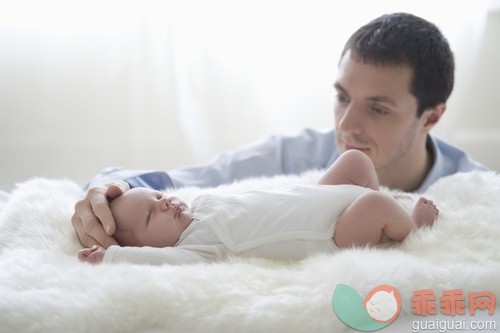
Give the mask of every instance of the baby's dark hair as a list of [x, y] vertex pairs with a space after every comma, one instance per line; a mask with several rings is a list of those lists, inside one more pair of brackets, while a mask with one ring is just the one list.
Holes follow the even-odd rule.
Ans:
[[435, 25], [419, 17], [405, 13], [394, 13], [381, 16], [358, 29], [348, 40], [342, 52], [342, 57], [349, 51], [352, 58], [377, 65], [384, 66], [408, 66], [412, 69], [413, 75], [410, 88], [410, 92], [416, 97], [418, 104], [417, 117], [421, 116], [426, 109], [434, 107], [440, 103], [445, 103], [451, 94], [454, 83], [454, 57], [447, 40]]

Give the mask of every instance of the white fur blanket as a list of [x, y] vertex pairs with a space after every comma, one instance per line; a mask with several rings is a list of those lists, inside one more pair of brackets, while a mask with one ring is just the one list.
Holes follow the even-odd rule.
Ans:
[[[412, 316], [410, 298], [415, 290], [432, 289], [438, 296], [443, 290], [462, 289], [464, 294], [487, 290], [500, 297], [500, 176], [493, 173], [467, 173], [444, 178], [431, 187], [425, 195], [435, 200], [440, 209], [440, 217], [432, 228], [417, 230], [402, 243], [378, 248], [345, 250], [332, 255], [318, 255], [299, 262], [278, 262], [259, 259], [232, 258], [225, 262], [179, 266], [154, 266], [119, 264], [91, 265], [77, 261], [75, 254], [80, 247], [70, 223], [74, 203], [84, 194], [73, 181], [33, 179], [19, 185], [0, 209], [0, 332], [165, 332], [351, 332], [337, 317], [332, 308], [332, 296], [335, 286], [341, 283], [350, 285], [364, 297], [374, 286], [390, 283], [399, 290], [404, 301], [400, 318]], [[189, 200], [204, 191], [229, 193], [246, 189], [271, 188], [290, 183], [313, 183], [318, 177], [320, 172], [311, 172], [298, 177], [277, 177], [269, 179], [253, 179], [213, 189], [186, 188], [175, 192]], [[412, 203], [407, 200], [401, 204], [409, 210]]]

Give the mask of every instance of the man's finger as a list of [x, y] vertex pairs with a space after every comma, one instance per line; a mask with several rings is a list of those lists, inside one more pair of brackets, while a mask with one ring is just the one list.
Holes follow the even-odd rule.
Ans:
[[125, 192], [130, 189], [130, 188], [129, 184], [124, 181], [116, 181], [116, 182], [109, 184], [109, 185], [106, 192], [106, 197], [110, 200], [112, 200], [119, 196]]
[[[94, 222], [96, 216], [101, 225], [102, 225], [103, 229], [108, 236], [114, 235], [115, 229], [115, 222], [110, 209], [108, 200], [103, 192], [99, 192], [90, 196], [90, 202], [91, 210], [95, 216], [86, 216], [87, 222], [89, 223], [88, 227], [95, 228]], [[97, 236], [94, 234], [90, 234], [94, 237]], [[89, 232], [89, 231], [86, 227], [86, 231]]]
[[105, 232], [102, 224], [94, 214], [90, 205], [86, 201], [82, 201], [76, 204], [80, 215], [74, 215], [72, 222], [75, 229], [82, 244], [88, 247], [95, 245], [100, 245], [107, 249], [111, 245], [117, 245], [116, 240]]
[[116, 240], [111, 236], [106, 234], [101, 224], [98, 220], [91, 216], [89, 219], [83, 222], [85, 232], [85, 236], [89, 238], [88, 243], [94, 242], [89, 246], [99, 245], [107, 249], [110, 245], [117, 245]]
[[83, 223], [78, 215], [74, 214], [72, 217], [71, 221], [77, 235], [82, 245], [89, 248], [95, 245], [98, 245], [98, 242], [86, 233], [84, 228]]

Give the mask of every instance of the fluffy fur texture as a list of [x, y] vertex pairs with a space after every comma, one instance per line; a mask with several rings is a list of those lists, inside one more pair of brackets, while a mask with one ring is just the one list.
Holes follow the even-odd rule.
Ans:
[[[500, 297], [500, 176], [493, 173], [469, 173], [443, 178], [425, 194], [439, 205], [441, 215], [433, 227], [415, 231], [401, 244], [385, 244], [377, 248], [351, 249], [328, 255], [318, 255], [299, 262], [280, 262], [257, 259], [232, 258], [225, 262], [192, 265], [155, 267], [142, 265], [114, 264], [91, 265], [79, 262], [74, 254], [81, 248], [69, 221], [75, 204], [83, 194], [77, 184], [70, 181], [33, 179], [19, 185], [7, 201], [0, 206], [0, 332], [152, 332], [161, 331], [186, 332], [343, 332], [350, 331], [336, 316], [332, 308], [332, 296], [335, 286], [340, 283], [351, 285], [364, 297], [374, 286], [390, 283], [399, 290], [403, 299], [402, 317], [411, 317], [411, 295], [417, 289], [433, 289], [438, 298], [442, 290], [462, 289], [464, 293], [488, 290]], [[226, 193], [255, 188], [272, 188], [290, 183], [313, 183], [318, 179], [320, 172], [310, 172], [300, 176], [277, 177], [269, 179], [253, 179], [213, 189], [186, 188], [175, 192], [189, 201], [203, 191]], [[409, 210], [413, 200], [400, 199], [403, 206]]]

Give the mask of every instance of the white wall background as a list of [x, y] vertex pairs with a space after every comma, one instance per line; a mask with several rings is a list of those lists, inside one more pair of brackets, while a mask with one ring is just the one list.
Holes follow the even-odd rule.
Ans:
[[308, 1], [263, 0], [243, 1], [74, 1], [0, 0], [0, 189], [10, 191], [15, 184], [33, 176], [73, 179], [83, 184], [103, 168], [118, 165], [127, 168], [152, 169], [168, 169], [187, 164], [205, 162], [215, 154], [274, 133], [296, 131], [304, 127], [330, 127], [333, 123], [333, 82], [340, 53], [345, 41], [355, 29], [383, 13], [406, 10], [435, 22], [449, 39], [457, 60], [457, 83], [446, 114], [436, 133], [468, 149], [473, 156], [500, 172], [500, 159], [496, 156], [500, 146], [499, 116], [500, 56], [500, 13], [498, 1], [402, 1]]

